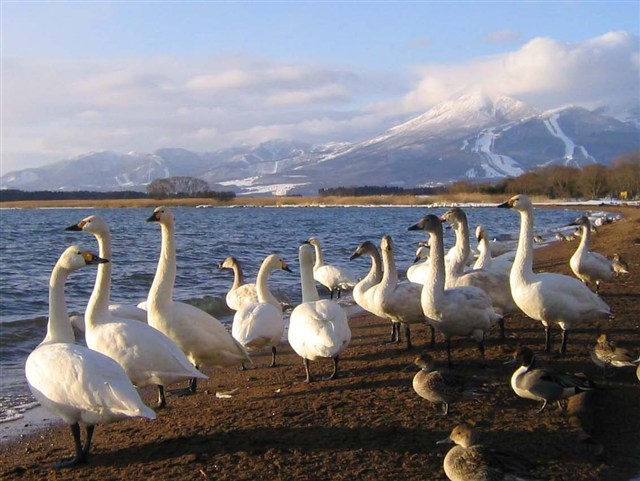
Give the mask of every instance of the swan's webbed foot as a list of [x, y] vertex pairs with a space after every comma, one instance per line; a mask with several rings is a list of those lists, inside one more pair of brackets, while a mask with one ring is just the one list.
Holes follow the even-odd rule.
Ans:
[[93, 433], [94, 426], [87, 426], [86, 430], [87, 438], [84, 446], [81, 445], [80, 432], [80, 427], [77, 422], [70, 427], [74, 440], [75, 450], [75, 455], [70, 458], [66, 458], [57, 462], [51, 466], [55, 469], [59, 469], [76, 466], [85, 463], [90, 449], [91, 440]]

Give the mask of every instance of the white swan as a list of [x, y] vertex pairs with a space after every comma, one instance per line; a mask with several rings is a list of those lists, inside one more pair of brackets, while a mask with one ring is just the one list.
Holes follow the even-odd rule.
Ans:
[[320, 300], [315, 285], [313, 274], [314, 253], [310, 244], [304, 242], [299, 249], [299, 254], [302, 296], [302, 303], [295, 308], [291, 314], [288, 332], [288, 341], [294, 351], [303, 358], [306, 375], [306, 382], [311, 382], [311, 376], [309, 368], [309, 360], [315, 360], [321, 358], [332, 358], [334, 362], [333, 374], [328, 379], [334, 379], [338, 373], [338, 362], [340, 353], [349, 345], [351, 334], [346, 314], [340, 305], [330, 300]]
[[458, 207], [454, 207], [442, 215], [441, 220], [448, 222], [455, 233], [455, 242], [454, 246], [450, 248], [446, 255], [445, 260], [446, 277], [448, 282], [451, 277], [457, 277], [463, 274], [465, 269], [471, 258], [471, 251], [469, 241], [469, 232], [467, 218], [463, 210]]
[[354, 286], [352, 295], [356, 303], [365, 310], [379, 317], [385, 317], [373, 300], [374, 287], [382, 281], [382, 263], [380, 253], [374, 244], [369, 241], [364, 241], [357, 246], [350, 258], [350, 260], [365, 256], [370, 257], [371, 261], [371, 267], [367, 275], [364, 277]]
[[[158, 391], [158, 409], [166, 406], [164, 387], [176, 382], [194, 378], [207, 379], [207, 376], [196, 370], [176, 344], [164, 334], [151, 326], [132, 319], [118, 318], [108, 309], [111, 289], [111, 262], [99, 265], [94, 288], [85, 311], [85, 339], [88, 347], [112, 358], [122, 366], [132, 383], [139, 388], [151, 385], [156, 386]], [[77, 224], [82, 230], [95, 236], [98, 242], [101, 256], [108, 259], [111, 254], [111, 236], [108, 226], [102, 217], [93, 214]]]
[[[129, 417], [143, 417], [154, 419], [156, 414], [143, 403], [121, 366], [110, 358], [100, 353], [76, 344], [66, 308], [64, 293], [65, 282], [70, 273], [87, 265], [109, 262], [75, 246], [71, 246], [63, 252], [52, 271], [49, 287], [49, 318], [46, 338], [27, 358], [25, 372], [30, 390], [43, 407], [63, 419], [71, 428], [75, 446], [75, 456], [54, 466], [60, 468], [84, 463], [89, 453], [95, 424], [108, 423]], [[79, 421], [85, 424], [87, 435], [82, 446]]]
[[512, 251], [507, 251], [500, 255], [494, 256], [492, 253], [488, 236], [485, 230], [482, 226], [478, 225], [475, 232], [477, 241], [478, 242], [477, 249], [479, 254], [473, 266], [473, 269], [483, 269], [508, 276], [515, 257], [515, 249]]
[[[147, 323], [146, 310], [134, 305], [115, 303], [113, 304], [109, 304], [108, 309], [116, 317], [133, 319]], [[111, 259], [111, 239], [109, 230], [107, 228], [104, 240], [100, 247], [100, 256], [107, 259]], [[100, 216], [90, 216], [75, 224], [70, 226], [65, 229], [67, 231], [79, 231], [88, 230], [84, 227], [92, 223], [93, 219]], [[99, 218], [99, 222], [102, 222], [106, 228], [103, 218]], [[109, 262], [108, 271], [111, 272], [111, 265]], [[99, 270], [104, 270], [105, 266], [101, 266]]]
[[464, 272], [464, 266], [461, 262], [465, 254], [471, 251], [469, 244], [467, 215], [461, 208], [453, 208], [442, 217], [452, 224], [456, 234], [456, 255], [446, 273], [445, 288], [468, 286], [480, 288], [488, 295], [495, 310], [501, 317], [499, 322], [501, 338], [505, 338], [504, 327], [504, 317], [517, 312], [518, 308], [511, 295], [508, 272], [500, 272], [484, 269], [476, 269]]
[[[160, 206], [146, 221], [160, 223], [162, 237], [161, 252], [155, 276], [148, 295], [147, 308], [149, 324], [165, 334], [174, 341], [192, 363], [198, 368], [202, 366], [223, 366], [236, 365], [245, 361], [250, 362], [249, 356], [243, 346], [231, 336], [219, 320], [194, 306], [173, 300], [173, 291], [176, 274], [176, 253], [174, 217], [170, 209]], [[191, 380], [189, 388], [192, 393], [196, 391], [196, 378]]]
[[356, 283], [355, 277], [347, 269], [329, 264], [325, 264], [320, 242], [316, 237], [311, 237], [306, 241], [313, 246], [315, 250], [315, 262], [313, 270], [314, 279], [319, 283], [325, 286], [330, 292], [330, 297], [332, 300], [335, 291], [339, 299], [342, 290], [347, 290], [354, 287]]
[[429, 256], [430, 248], [427, 246], [419, 246], [416, 252], [413, 264], [407, 268], [406, 276], [409, 281], [414, 283], [423, 284], [428, 272]]
[[383, 264], [383, 275], [380, 283], [374, 289], [374, 300], [385, 317], [396, 323], [400, 323], [404, 326], [405, 332], [407, 349], [411, 349], [410, 324], [423, 323], [429, 321], [425, 317], [420, 300], [422, 285], [417, 283], [407, 282], [399, 283], [394, 255], [394, 245], [390, 236], [384, 235], [381, 240], [380, 248]]
[[228, 256], [223, 262], [218, 265], [219, 269], [231, 269], [234, 273], [234, 281], [232, 286], [225, 297], [226, 303], [230, 309], [237, 311], [246, 304], [255, 304], [259, 302], [255, 283], [245, 283], [242, 269], [239, 261], [234, 256]]
[[272, 271], [279, 269], [291, 272], [285, 261], [273, 254], [266, 257], [259, 270], [256, 283], [258, 302], [246, 304], [239, 309], [234, 316], [232, 327], [232, 336], [249, 351], [256, 351], [271, 345], [272, 357], [271, 367], [276, 366], [276, 347], [281, 341], [284, 333], [285, 323], [279, 303], [277, 307], [268, 301], [273, 298], [268, 285], [268, 277]]
[[443, 238], [442, 222], [440, 218], [434, 215], [427, 215], [408, 230], [425, 230], [430, 234], [431, 256], [430, 271], [421, 293], [421, 303], [425, 316], [430, 319], [436, 329], [444, 334], [446, 344], [448, 361], [451, 365], [450, 346], [450, 339], [454, 336], [470, 336], [477, 342], [482, 357], [484, 360], [484, 333], [501, 318], [493, 309], [490, 299], [484, 291], [478, 288], [469, 286], [445, 289], [445, 268]]
[[570, 267], [575, 275], [586, 284], [591, 283], [596, 283], [596, 293], [598, 293], [601, 281], [608, 281], [613, 277], [614, 273], [613, 263], [603, 255], [589, 250], [589, 245], [591, 233], [591, 224], [588, 216], [582, 216], [571, 225], [578, 225], [582, 231], [581, 240], [577, 249], [570, 259]]
[[515, 209], [520, 213], [521, 221], [519, 240], [513, 267], [510, 274], [510, 283], [512, 296], [519, 308], [528, 316], [541, 322], [545, 329], [545, 350], [551, 351], [551, 339], [550, 324], [558, 324], [562, 330], [561, 354], [566, 353], [566, 346], [568, 338], [567, 331], [575, 324], [597, 320], [610, 319], [612, 315], [608, 305], [596, 294], [590, 291], [583, 283], [572, 277], [555, 273], [533, 273], [533, 229], [534, 225], [533, 206], [527, 195], [516, 195], [497, 207]]

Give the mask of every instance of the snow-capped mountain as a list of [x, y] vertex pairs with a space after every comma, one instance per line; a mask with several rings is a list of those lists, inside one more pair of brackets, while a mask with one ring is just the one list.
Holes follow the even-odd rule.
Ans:
[[292, 193], [315, 194], [319, 188], [356, 185], [394, 185], [409, 187], [442, 183], [463, 178], [484, 180], [518, 175], [537, 167], [552, 164], [582, 166], [597, 162], [607, 164], [621, 154], [640, 149], [640, 130], [632, 112], [622, 121], [606, 114], [604, 109], [590, 111], [580, 107], [568, 106], [540, 113], [522, 102], [508, 97], [494, 97], [475, 92], [438, 105], [419, 116], [391, 128], [379, 136], [356, 143], [332, 143], [314, 146], [303, 142], [274, 140], [257, 145], [246, 145], [213, 152], [197, 153], [175, 148], [157, 150], [153, 153], [135, 153], [119, 154], [112, 152], [92, 153], [43, 167], [10, 173], [0, 178], [1, 187], [28, 190], [58, 189], [73, 190], [144, 190], [146, 184], [156, 178], [181, 175], [197, 177], [207, 181], [214, 190], [232, 189], [239, 193]]

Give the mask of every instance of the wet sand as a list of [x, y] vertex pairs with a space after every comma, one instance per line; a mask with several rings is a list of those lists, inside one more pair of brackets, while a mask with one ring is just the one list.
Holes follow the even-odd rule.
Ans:
[[[640, 246], [632, 242], [640, 236], [640, 208], [604, 208], [623, 211], [624, 220], [602, 227], [592, 238], [592, 249], [609, 256], [618, 251], [627, 260], [632, 274], [604, 283], [600, 292], [617, 317], [614, 321], [587, 324], [571, 331], [566, 358], [543, 353], [544, 337], [541, 324], [522, 315], [507, 320], [507, 340], [501, 343], [496, 329], [487, 335], [486, 368], [480, 367], [477, 348], [471, 340], [454, 340], [452, 353], [457, 372], [480, 379], [490, 386], [491, 395], [481, 402], [468, 401], [452, 405], [449, 416], [441, 416], [437, 408], [415, 394], [410, 383], [417, 369], [412, 366], [413, 358], [427, 346], [428, 328], [419, 325], [412, 330], [413, 350], [407, 353], [403, 344], [384, 345], [391, 331], [389, 322], [366, 314], [351, 316], [353, 340], [340, 359], [341, 378], [305, 384], [302, 360], [285, 344], [280, 349], [277, 368], [267, 368], [270, 352], [254, 356], [255, 370], [205, 370], [211, 380], [199, 384], [199, 393], [189, 397], [168, 396], [168, 408], [159, 411], [156, 421], [129, 420], [96, 428], [91, 455], [86, 465], [57, 471], [50, 468], [51, 463], [71, 454], [74, 446], [67, 426], [56, 424], [11, 442], [3, 441], [0, 450], [0, 478], [8, 480], [43, 479], [68, 480], [208, 480], [392, 480], [447, 480], [441, 465], [448, 447], [434, 444], [461, 421], [476, 423], [485, 443], [521, 455], [534, 462], [529, 476], [562, 481], [587, 480], [627, 480], [640, 474], [640, 384], [633, 368], [617, 369], [615, 376], [602, 384], [600, 371], [590, 360], [589, 353], [599, 332], [606, 331], [614, 341], [640, 352]], [[585, 374], [602, 385], [584, 405], [572, 400], [567, 413], [550, 404], [544, 412], [537, 415], [538, 403], [517, 398], [507, 383], [515, 366], [502, 364], [521, 343], [537, 351], [540, 364]], [[577, 242], [557, 242], [535, 252], [535, 270], [570, 274], [568, 259], [577, 246]], [[312, 373], [318, 376], [331, 373], [331, 361], [311, 362]], [[440, 361], [447, 359], [441, 342], [432, 353]], [[238, 389], [229, 400], [217, 398], [216, 393]], [[156, 400], [153, 390], [145, 390], [142, 397], [151, 404]], [[555, 328], [554, 347], [559, 349], [560, 331]]]

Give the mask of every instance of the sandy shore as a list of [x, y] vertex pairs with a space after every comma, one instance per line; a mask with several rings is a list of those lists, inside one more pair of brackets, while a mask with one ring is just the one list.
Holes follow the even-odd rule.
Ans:
[[[367, 315], [354, 315], [351, 320], [353, 340], [341, 359], [341, 378], [305, 385], [301, 359], [283, 344], [278, 368], [266, 368], [268, 352], [254, 357], [256, 369], [243, 372], [235, 369], [206, 371], [211, 377], [193, 397], [168, 397], [169, 406], [154, 421], [130, 420], [97, 428], [88, 465], [54, 472], [49, 465], [72, 452], [72, 439], [65, 425], [49, 427], [11, 442], [3, 442], [0, 451], [1, 479], [199, 480], [208, 479], [231, 480], [359, 480], [416, 479], [446, 480], [441, 464], [448, 448], [436, 444], [459, 422], [475, 422], [485, 443], [523, 455], [535, 463], [529, 475], [556, 480], [627, 480], [640, 474], [640, 385], [633, 369], [621, 369], [597, 391], [587, 409], [580, 412], [587, 424], [552, 406], [537, 415], [537, 403], [516, 398], [507, 384], [513, 368], [502, 364], [520, 343], [541, 352], [544, 340], [541, 324], [521, 315], [507, 321], [508, 339], [501, 343], [494, 331], [487, 338], [487, 368], [479, 368], [477, 349], [470, 340], [455, 340], [453, 353], [457, 372], [477, 377], [491, 386], [492, 396], [480, 403], [471, 401], [453, 405], [448, 417], [440, 416], [434, 406], [415, 395], [411, 387], [413, 358], [426, 346], [428, 330], [422, 325], [413, 330], [414, 351], [406, 352], [402, 345], [381, 345], [391, 331], [389, 322]], [[623, 212], [624, 220], [602, 227], [592, 239], [592, 249], [609, 256], [618, 251], [630, 265], [631, 275], [603, 284], [602, 296], [616, 314], [615, 321], [589, 324], [571, 332], [567, 357], [539, 354], [539, 363], [585, 374], [598, 381], [601, 373], [588, 357], [598, 333], [604, 331], [621, 344], [640, 352], [640, 247], [632, 241], [640, 236], [640, 209], [606, 207]], [[564, 241], [536, 251], [535, 269], [570, 274], [568, 259], [578, 244]], [[330, 362], [312, 363], [312, 373], [329, 374]], [[215, 393], [238, 389], [230, 399], [218, 399]], [[440, 343], [432, 354], [443, 361], [446, 355]], [[142, 396], [151, 404], [155, 393], [145, 390]], [[554, 347], [559, 347], [559, 330], [555, 331]]]

